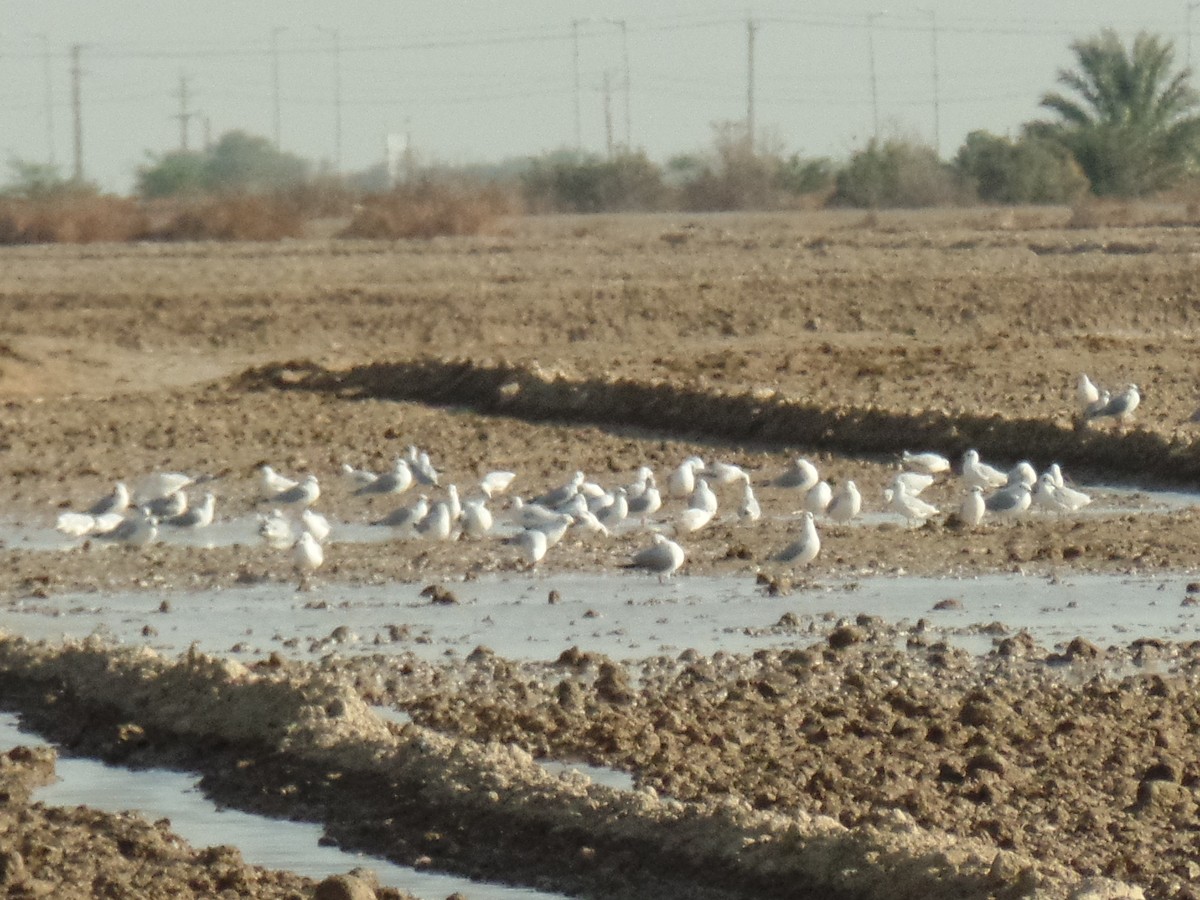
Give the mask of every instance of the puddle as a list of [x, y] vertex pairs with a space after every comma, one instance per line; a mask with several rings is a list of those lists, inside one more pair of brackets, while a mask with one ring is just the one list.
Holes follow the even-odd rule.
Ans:
[[[151, 822], [166, 817], [174, 831], [196, 848], [218, 845], [235, 845], [247, 863], [298, 873], [318, 880], [362, 866], [374, 870], [383, 886], [398, 887], [425, 898], [442, 898], [458, 892], [471, 900], [561, 900], [561, 895], [486, 883], [399, 866], [382, 859], [353, 854], [318, 843], [323, 831], [319, 825], [271, 819], [216, 806], [197, 788], [195, 776], [163, 769], [132, 770], [107, 765], [92, 759], [60, 756], [56, 763], [58, 782], [35, 791], [33, 799], [49, 806], [86, 806], [114, 813], [135, 809]], [[35, 746], [46, 744], [41, 738], [19, 730], [17, 716], [0, 712], [0, 752], [18, 745]]]
[[[0, 611], [0, 628], [38, 639], [80, 638], [95, 634], [126, 644], [145, 644], [173, 656], [194, 645], [201, 651], [244, 659], [260, 658], [272, 652], [307, 659], [328, 654], [412, 653], [430, 661], [467, 655], [479, 644], [514, 660], [552, 660], [572, 645], [619, 659], [638, 659], [686, 650], [745, 652], [818, 640], [823, 632], [815, 623], [812, 636], [771, 631], [784, 612], [815, 617], [871, 614], [899, 624], [923, 618], [957, 644], [977, 654], [991, 649], [993, 639], [972, 627], [998, 621], [1014, 630], [1024, 628], [1047, 647], [1081, 636], [1103, 647], [1153, 635], [1177, 640], [1200, 638], [1200, 608], [1182, 605], [1190, 576], [1073, 575], [1059, 580], [1042, 576], [876, 577], [853, 581], [832, 581], [783, 597], [767, 597], [751, 578], [684, 577], [662, 586], [654, 577], [630, 575], [562, 574], [539, 576], [506, 576], [447, 584], [461, 602], [437, 606], [419, 595], [421, 585], [323, 586], [305, 594], [275, 583], [200, 592], [133, 592], [70, 594], [20, 600]], [[963, 608], [934, 612], [934, 603], [955, 599]], [[547, 601], [551, 589], [561, 598], [555, 605]], [[169, 612], [159, 612], [161, 600], [169, 599]]]
[[552, 774], [570, 777], [570, 773], [577, 773], [586, 777], [593, 783], [621, 791], [631, 791], [636, 788], [632, 774], [616, 769], [579, 762], [542, 759], [536, 761], [543, 769]]
[[[1200, 505], [1200, 493], [1179, 491], [1149, 490], [1117, 485], [1080, 485], [1080, 489], [1093, 495], [1093, 503], [1072, 515], [1077, 518], [1136, 513], [1160, 514]], [[169, 545], [209, 548], [260, 544], [257, 517], [248, 516], [235, 519], [219, 519], [206, 529], [192, 530], [160, 526], [157, 541]], [[42, 551], [62, 551], [79, 547], [86, 539], [66, 536], [56, 531], [51, 523], [38, 523], [19, 520], [0, 520], [0, 547]], [[382, 543], [396, 539], [395, 531], [387, 527], [370, 525], [363, 521], [349, 522], [331, 521], [333, 529], [327, 543]], [[895, 513], [881, 509], [877, 503], [868, 502], [863, 514], [852, 522], [851, 526], [866, 527], [902, 521]], [[495, 531], [498, 537], [515, 532], [513, 525], [498, 519]], [[797, 511], [786, 511], [775, 516], [782, 520], [795, 519], [801, 514]], [[92, 538], [93, 545], [104, 545], [104, 540]], [[634, 527], [632, 519], [627, 527]], [[1032, 515], [1045, 514], [1035, 511]]]

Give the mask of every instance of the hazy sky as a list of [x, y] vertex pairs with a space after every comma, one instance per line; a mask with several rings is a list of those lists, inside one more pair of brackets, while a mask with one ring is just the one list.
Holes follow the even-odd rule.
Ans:
[[[280, 136], [283, 149], [332, 165], [337, 157], [335, 87], [340, 58], [341, 170], [360, 170], [382, 159], [387, 135], [408, 135], [422, 159], [451, 163], [490, 161], [576, 145], [576, 97], [582, 148], [602, 152], [606, 144], [604, 85], [608, 81], [612, 138], [619, 144], [626, 139], [626, 108], [631, 143], [659, 161], [709, 146], [714, 122], [745, 119], [747, 108], [747, 17], [755, 19], [755, 115], [759, 132], [768, 131], [787, 152], [845, 157], [874, 134], [876, 108], [881, 132], [934, 140], [933, 30], [936, 23], [941, 152], [950, 157], [971, 129], [1008, 133], [1038, 114], [1038, 99], [1071, 60], [1068, 43], [1111, 25], [1127, 39], [1143, 28], [1174, 40], [1181, 66], [1187, 54], [1187, 2], [1108, 0], [912, 0], [725, 3], [712, 0], [452, 2], [253, 0], [118, 2], [114, 0], [0, 0], [0, 150], [7, 159], [54, 160], [69, 176], [74, 160], [69, 46], [80, 43], [84, 174], [109, 190], [130, 191], [136, 169], [148, 156], [179, 147], [180, 78], [188, 82], [191, 148], [231, 128], [274, 136], [274, 59], [278, 59]], [[578, 20], [579, 92], [573, 49]], [[624, 49], [628, 48], [629, 89], [626, 107]]]

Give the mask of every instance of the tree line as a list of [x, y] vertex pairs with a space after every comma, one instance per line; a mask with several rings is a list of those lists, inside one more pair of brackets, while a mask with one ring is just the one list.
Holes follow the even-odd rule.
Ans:
[[[1071, 43], [1075, 66], [1059, 71], [1056, 88], [1041, 96], [1040, 105], [1048, 117], [1024, 123], [1016, 136], [1001, 136], [982, 130], [971, 132], [949, 161], [918, 140], [899, 137], [872, 141], [842, 162], [785, 153], [775, 142], [747, 134], [743, 123], [718, 123], [708, 151], [677, 156], [660, 165], [639, 151], [623, 150], [609, 157], [565, 151], [468, 170], [424, 167], [417, 177], [499, 185], [518, 195], [527, 210], [585, 212], [676, 209], [703, 210], [792, 208], [798, 206], [914, 207], [989, 202], [1009, 204], [1070, 202], [1086, 194], [1102, 197], [1143, 197], [1195, 177], [1200, 156], [1200, 97], [1190, 84], [1191, 70], [1174, 66], [1174, 45], [1150, 33], [1139, 33], [1127, 47], [1113, 29]], [[225, 134], [209, 149], [151, 156], [137, 172], [137, 192], [143, 199], [237, 193], [261, 194], [332, 179], [314, 173], [307, 161], [276, 149], [267, 139], [236, 131]], [[14, 160], [8, 195], [32, 198], [88, 189], [62, 180], [52, 168]], [[382, 165], [339, 180], [345, 194], [381, 193], [390, 187], [389, 174]]]

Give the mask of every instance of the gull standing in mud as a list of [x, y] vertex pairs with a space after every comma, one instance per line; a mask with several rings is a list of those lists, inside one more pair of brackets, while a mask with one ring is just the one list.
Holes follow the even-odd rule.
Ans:
[[415, 535], [415, 528], [429, 513], [428, 497], [422, 493], [414, 504], [397, 508], [385, 516], [369, 523], [376, 526], [384, 526], [393, 528], [403, 536], [411, 537]]
[[1112, 397], [1104, 404], [1086, 414], [1087, 420], [1110, 417], [1116, 419], [1120, 425], [1127, 425], [1132, 418], [1133, 413], [1139, 405], [1141, 397], [1139, 389], [1136, 384], [1127, 384], [1120, 393]]
[[653, 544], [638, 551], [623, 568], [643, 569], [658, 575], [660, 582], [672, 576], [682, 565], [685, 559], [685, 553], [680, 545], [661, 534], [656, 533], [652, 536]]
[[639, 495], [627, 501], [627, 515], [636, 517], [641, 519], [644, 526], [647, 522], [649, 517], [658, 511], [662, 505], [661, 493], [654, 483], [652, 474], [644, 483], [644, 488]]
[[1007, 474], [981, 461], [978, 451], [972, 448], [965, 452], [962, 463], [962, 476], [968, 487], [977, 485], [985, 489], [1003, 487], [1008, 481]]
[[212, 524], [215, 511], [215, 496], [209, 491], [204, 496], [200, 505], [192, 507], [179, 514], [165, 518], [163, 522], [168, 526], [196, 530], [206, 528]]
[[506, 492], [517, 476], [514, 472], [502, 470], [494, 470], [485, 474], [479, 483], [479, 488], [487, 498], [491, 499]]
[[887, 508], [903, 516], [910, 527], [915, 527], [924, 523], [926, 519], [939, 513], [938, 508], [917, 497], [912, 496], [902, 489], [886, 488], [883, 493]]
[[744, 522], [757, 522], [761, 517], [761, 506], [754, 494], [749, 478], [743, 482], [743, 494], [738, 510], [738, 519]]
[[970, 487], [960, 506], [959, 517], [963, 524], [972, 528], [978, 526], [982, 521], [986, 512], [986, 506], [981, 487], [975, 485]]
[[485, 536], [491, 531], [493, 524], [493, 517], [491, 512], [488, 508], [484, 499], [468, 499], [463, 503], [462, 520], [462, 528], [465, 535], [472, 538], [481, 538]]
[[311, 534], [319, 542], [324, 541], [329, 535], [332, 529], [328, 519], [323, 515], [309, 508], [305, 508], [301, 514], [301, 524], [304, 530]]
[[847, 480], [833, 496], [826, 512], [831, 520], [843, 525], [858, 516], [861, 510], [862, 502], [861, 494], [853, 480]]
[[356, 468], [348, 463], [343, 463], [341, 467], [342, 474], [352, 487], [356, 489], [364, 486], [373, 482], [378, 478], [377, 474], [368, 470]]
[[1029, 488], [1022, 480], [999, 490], [985, 498], [985, 505], [988, 512], [998, 519], [1014, 519], [1018, 517], [1028, 509], [1031, 503], [1031, 493]]
[[804, 509], [811, 512], [815, 515], [822, 515], [826, 512], [833, 498], [833, 490], [828, 481], [820, 480], [806, 492], [804, 503]]
[[904, 449], [901, 455], [903, 464], [925, 474], [934, 475], [949, 471], [951, 467], [950, 461], [945, 457], [934, 452], [923, 452], [914, 454]]
[[378, 476], [373, 480], [363, 484], [354, 491], [354, 496], [374, 496], [405, 493], [414, 481], [413, 472], [408, 462], [398, 456], [394, 462], [391, 470]]
[[259, 515], [258, 533], [271, 548], [282, 549], [292, 546], [294, 537], [292, 525], [280, 509], [275, 509], [266, 515]]
[[259, 467], [262, 489], [262, 497], [269, 498], [298, 486], [298, 481], [284, 476], [277, 472], [269, 464], [264, 464]]
[[770, 483], [775, 487], [791, 489], [807, 492], [819, 483], [819, 473], [815, 465], [807, 459], [802, 457], [796, 457], [783, 472]]
[[696, 477], [705, 467], [703, 460], [698, 457], [692, 456], [683, 461], [680, 466], [673, 470], [668, 478], [668, 493], [671, 498], [684, 498], [690, 496], [694, 490]]
[[689, 501], [689, 508], [704, 510], [712, 514], [716, 513], [719, 503], [718, 499], [704, 478], [698, 478]]
[[307, 590], [309, 586], [309, 577], [324, 563], [324, 553], [320, 544], [309, 531], [304, 531], [293, 546], [292, 551], [292, 557], [293, 565], [300, 579], [297, 590]]
[[124, 513], [130, 504], [130, 494], [124, 482], [116, 482], [113, 491], [93, 503], [86, 511], [89, 516], [97, 517], [111, 513]]
[[771, 559], [777, 562], [788, 563], [797, 566], [805, 566], [815, 560], [821, 549], [821, 543], [816, 527], [813, 514], [809, 511], [803, 513], [801, 536], [778, 553]]
[[547, 533], [537, 529], [524, 529], [512, 540], [520, 549], [521, 557], [527, 568], [532, 569], [545, 557], [548, 547]]
[[295, 487], [277, 494], [271, 498], [272, 502], [281, 505], [307, 507], [316, 501], [320, 495], [319, 483], [315, 475], [308, 474]]
[[1075, 391], [1080, 413], [1086, 416], [1088, 412], [1092, 410], [1101, 397], [1101, 391], [1092, 381], [1086, 373], [1080, 373], [1077, 380]]
[[150, 513], [147, 507], [136, 507], [115, 528], [99, 536], [107, 540], [137, 547], [144, 546], [152, 542], [157, 538], [158, 530], [157, 520]]
[[162, 499], [183, 489], [193, 482], [191, 476], [178, 472], [155, 472], [141, 479], [136, 486], [131, 497], [131, 503], [143, 506], [153, 501]]

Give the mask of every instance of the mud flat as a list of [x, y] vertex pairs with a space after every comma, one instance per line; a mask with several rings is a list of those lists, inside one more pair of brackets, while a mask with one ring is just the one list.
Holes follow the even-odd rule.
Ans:
[[[687, 765], [671, 755], [668, 735], [702, 726], [700, 691], [663, 693], [676, 701], [677, 728], [652, 730], [643, 723], [629, 723], [674, 775], [673, 797], [662, 797], [649, 781], [633, 792], [611, 790], [581, 777], [554, 777], [538, 766], [520, 744], [450, 738], [416, 724], [391, 725], [374, 714], [346, 675], [265, 662], [252, 668], [197, 654], [170, 661], [145, 651], [106, 648], [94, 642], [50, 647], [7, 637], [0, 645], [5, 696], [67, 743], [130, 762], [167, 759], [201, 767], [208, 790], [278, 814], [319, 818], [340, 843], [416, 862], [517, 879], [596, 896], [817, 896], [874, 897], [1095, 896], [1136, 896], [1136, 892], [1035, 855], [1020, 830], [1001, 840], [1013, 849], [998, 849], [991, 841], [928, 830], [910, 813], [894, 807], [848, 829], [833, 816], [803, 812], [774, 796], [765, 811], [758, 793], [689, 788], [692, 777], [727, 780], [736, 770], [725, 759], [740, 760], [737, 771], [769, 779], [736, 731]], [[913, 720], [929, 719], [926, 733], [894, 738], [943, 747], [942, 778], [923, 786], [954, 806], [979, 807], [979, 791], [995, 792], [1009, 770], [1008, 747], [987, 748], [969, 738], [1012, 706], [1008, 692], [969, 696], [953, 722], [943, 711], [921, 715], [922, 692], [908, 679], [908, 688], [883, 688], [873, 700], [895, 711], [902, 692]], [[542, 715], [567, 719], [642, 709], [625, 673], [605, 660], [565, 659], [564, 669], [595, 670], [593, 683], [584, 687], [566, 672], [531, 709], [528, 696], [509, 710], [525, 732]], [[835, 661], [852, 644], [869, 642], [870, 626], [846, 626], [847, 633], [807, 656], [696, 661], [674, 667], [690, 683], [694, 669], [708, 665], [757, 680], [739, 697], [726, 687], [723, 703], [745, 703], [752, 717], [772, 695], [760, 685], [792, 680], [827, 655], [841, 682], [852, 668]], [[1190, 775], [1161, 760], [1141, 780], [1140, 801], [1158, 814], [1176, 809], [1190, 791], [1179, 782]], [[482, 660], [492, 668], [480, 701], [492, 718], [508, 705], [501, 700], [513, 687], [503, 661]], [[832, 795], [840, 792], [827, 776], [809, 782]], [[612, 729], [615, 721], [606, 714], [592, 725]], [[436, 705], [417, 715], [437, 719]], [[864, 730], [852, 713], [849, 730]], [[901, 662], [881, 659], [883, 672]], [[1038, 700], [1022, 689], [1020, 702]], [[901, 729], [878, 727], [878, 737]], [[862, 673], [862, 654], [851, 667]]]
[[[661, 474], [690, 454], [741, 464], [759, 487], [797, 454], [811, 455], [831, 480], [856, 479], [874, 516], [900, 450], [938, 450], [954, 458], [971, 445], [996, 464], [1062, 462], [1080, 484], [1195, 489], [1200, 462], [1195, 439], [1195, 243], [1192, 229], [1136, 224], [1064, 228], [1070, 211], [972, 211], [923, 215], [693, 216], [515, 220], [491, 236], [419, 243], [304, 241], [275, 245], [6, 248], [0, 252], [0, 601], [15, 611], [68, 595], [137, 592], [145, 597], [295, 583], [288, 557], [257, 544], [53, 547], [23, 545], [20, 536], [88, 503], [118, 480], [165, 468], [209, 477], [224, 524], [261, 512], [254, 474], [261, 463], [323, 479], [322, 511], [356, 528], [381, 510], [334, 486], [342, 462], [383, 470], [410, 442], [430, 449], [448, 481], [467, 487], [491, 468], [519, 472], [518, 492], [530, 497], [581, 470], [613, 485], [648, 464]], [[0, 645], [4, 702], [74, 751], [203, 769], [208, 789], [232, 805], [321, 822], [335, 841], [397, 860], [595, 896], [1094, 897], [1195, 895], [1195, 653], [1187, 635], [1133, 634], [1113, 647], [1069, 640], [1054, 648], [1009, 629], [988, 656], [972, 656], [911, 625], [855, 617], [817, 629], [781, 617], [774, 625], [793, 645], [618, 660], [581, 650], [549, 663], [518, 662], [487, 651], [437, 661], [396, 646], [365, 654], [290, 659], [264, 648], [241, 661], [70, 641], [42, 646], [10, 635]], [[822, 555], [808, 571], [765, 573], [798, 599], [824, 581], [889, 574], [1101, 573], [1186, 579], [1200, 569], [1196, 506], [1138, 509], [1099, 495], [1090, 513], [963, 529], [953, 516], [960, 486], [949, 480], [930, 490], [944, 512], [919, 529], [880, 519], [824, 531]], [[335, 587], [447, 584], [512, 575], [517, 558], [497, 544], [333, 543], [318, 578]], [[86, 838], [96, 833], [138, 859], [146, 878], [175, 864], [157, 827], [16, 801], [6, 811], [79, 849], [71, 856], [113, 880], [123, 862]], [[750, 579], [795, 532], [795, 498], [763, 487], [764, 520], [751, 531], [723, 518], [690, 541], [684, 574]], [[1136, 381], [1144, 396], [1133, 422], [1078, 425], [1071, 386], [1082, 370], [1109, 388]], [[316, 885], [242, 867], [222, 850], [183, 851], [187, 866], [229, 873], [240, 896], [307, 896]], [[572, 542], [546, 559], [547, 573], [609, 573], [646, 539], [634, 530], [602, 543]], [[532, 760], [550, 754], [629, 770], [638, 786], [630, 793], [544, 773]], [[18, 852], [35, 887], [59, 858], [32, 845]], [[408, 712], [412, 724], [384, 723], [367, 707], [380, 702]], [[6, 768], [45, 772], [37, 754]]]

